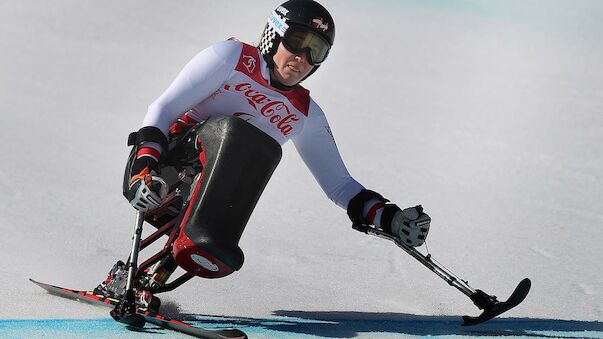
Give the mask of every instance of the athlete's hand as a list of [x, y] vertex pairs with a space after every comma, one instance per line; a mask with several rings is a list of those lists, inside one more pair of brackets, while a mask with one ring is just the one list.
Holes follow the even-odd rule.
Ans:
[[154, 152], [150, 149], [141, 148], [138, 158], [134, 160], [132, 167], [132, 176], [130, 180], [129, 189], [127, 193], [127, 198], [134, 208], [142, 212], [145, 212], [156, 207], [160, 206], [168, 191], [168, 186], [164, 180], [157, 174], [159, 166], [156, 156], [148, 156]]
[[130, 184], [130, 188], [128, 192], [128, 198], [133, 207], [139, 211], [146, 212], [160, 206], [167, 195], [168, 191], [167, 183], [160, 177], [153, 175], [147, 174], [136, 179]]
[[420, 246], [424, 243], [429, 231], [431, 219], [423, 210], [422, 206], [411, 207], [401, 210], [395, 205], [386, 205], [386, 208], [393, 208], [397, 209], [393, 215], [391, 222], [391, 233], [396, 236], [399, 237], [402, 242], [409, 246], [414, 247]]

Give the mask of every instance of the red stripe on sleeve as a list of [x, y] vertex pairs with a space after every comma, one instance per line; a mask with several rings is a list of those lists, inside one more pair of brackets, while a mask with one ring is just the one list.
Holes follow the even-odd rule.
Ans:
[[377, 202], [379, 203], [375, 203], [370, 209], [368, 213], [366, 218], [369, 223], [374, 224], [374, 219], [378, 210], [381, 208], [382, 208], [386, 205], [382, 202]]
[[157, 150], [151, 147], [143, 147], [139, 149], [137, 153], [137, 158], [139, 158], [146, 155], [147, 156], [151, 156], [157, 160], [158, 161], [159, 160], [161, 155], [160, 151]]

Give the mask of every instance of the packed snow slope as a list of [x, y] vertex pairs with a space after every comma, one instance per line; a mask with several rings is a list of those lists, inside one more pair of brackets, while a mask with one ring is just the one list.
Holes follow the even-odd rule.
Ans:
[[[603, 3], [596, 1], [324, 1], [337, 22], [337, 40], [328, 61], [304, 84], [327, 114], [341, 153], [352, 175], [365, 186], [378, 191], [402, 207], [422, 204], [433, 220], [428, 243], [432, 255], [476, 287], [505, 299], [521, 278], [531, 277], [534, 288], [524, 303], [507, 316], [588, 321], [603, 321], [603, 276], [601, 272], [603, 227]], [[0, 2], [0, 99], [1, 107], [0, 160], [0, 242], [2, 261], [0, 268], [0, 319], [83, 318], [106, 316], [96, 308], [51, 297], [26, 280], [30, 277], [74, 288], [93, 288], [116, 260], [127, 258], [135, 212], [121, 194], [122, 171], [129, 150], [125, 143], [128, 133], [139, 128], [147, 107], [164, 90], [186, 62], [209, 44], [232, 37], [256, 44], [267, 17], [279, 1], [75, 1], [6, 1]], [[401, 313], [422, 316], [454, 316], [479, 313], [469, 300], [388, 242], [352, 230], [345, 212], [326, 198], [290, 143], [250, 221], [240, 243], [247, 259], [241, 271], [218, 280], [196, 279], [163, 296], [164, 301], [179, 305], [181, 312], [246, 317], [310, 314], [347, 314], [358, 318]]]

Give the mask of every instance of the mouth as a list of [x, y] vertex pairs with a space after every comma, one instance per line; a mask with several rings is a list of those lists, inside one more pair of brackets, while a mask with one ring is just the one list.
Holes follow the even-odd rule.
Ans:
[[288, 64], [287, 63], [287, 67], [291, 70], [298, 73], [302, 72], [300, 70], [300, 69], [292, 65]]

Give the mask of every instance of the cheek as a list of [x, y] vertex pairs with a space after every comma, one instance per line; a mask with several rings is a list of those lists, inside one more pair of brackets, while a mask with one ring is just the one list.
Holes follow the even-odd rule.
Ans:
[[284, 65], [287, 63], [289, 55], [288, 51], [285, 49], [283, 45], [279, 43], [279, 45], [276, 52], [273, 57], [275, 64], [280, 65], [278, 66]]
[[274, 63], [278, 66], [282, 63], [282, 59], [278, 52], [274, 54], [273, 59]]
[[307, 64], [306, 63], [307, 67], [304, 73], [306, 75], [311, 72], [314, 67], [314, 66]]
[[301, 73], [301, 78], [302, 78], [306, 77], [313, 69], [315, 67], [306, 63], [304, 63], [300, 75]]

